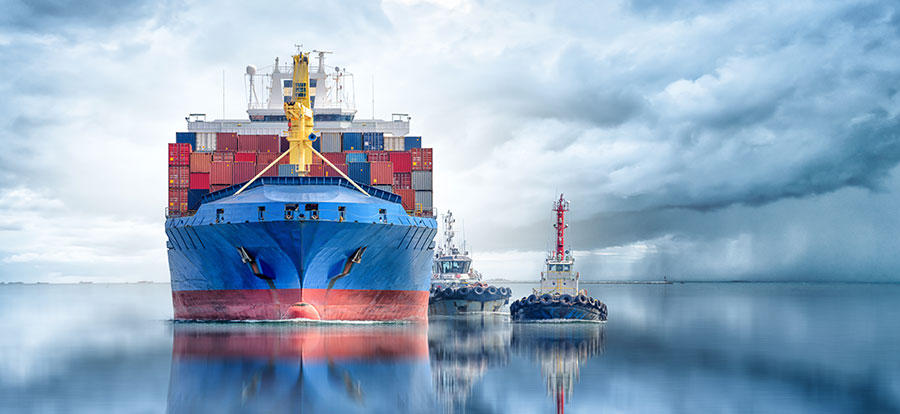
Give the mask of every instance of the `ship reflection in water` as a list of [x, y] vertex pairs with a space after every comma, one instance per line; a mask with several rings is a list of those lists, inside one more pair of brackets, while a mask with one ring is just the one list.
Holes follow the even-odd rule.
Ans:
[[171, 413], [224, 412], [430, 412], [433, 403], [426, 331], [426, 327], [416, 325], [328, 326], [209, 324], [179, 324], [175, 327], [171, 377], [167, 411]]

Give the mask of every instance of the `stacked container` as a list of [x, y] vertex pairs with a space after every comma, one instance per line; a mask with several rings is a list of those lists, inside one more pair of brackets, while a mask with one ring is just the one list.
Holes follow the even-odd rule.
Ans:
[[[188, 193], [190, 186], [190, 164], [192, 144], [188, 142], [177, 142], [168, 144], [168, 214], [174, 216], [180, 216], [186, 214], [188, 210]], [[193, 133], [176, 133], [176, 141], [186, 141]]]

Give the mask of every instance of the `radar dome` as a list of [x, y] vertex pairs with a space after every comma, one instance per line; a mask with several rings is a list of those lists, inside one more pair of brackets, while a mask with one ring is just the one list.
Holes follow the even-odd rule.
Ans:
[[251, 76], [256, 74], [257, 69], [255, 65], [248, 65], [246, 68], [246, 73]]

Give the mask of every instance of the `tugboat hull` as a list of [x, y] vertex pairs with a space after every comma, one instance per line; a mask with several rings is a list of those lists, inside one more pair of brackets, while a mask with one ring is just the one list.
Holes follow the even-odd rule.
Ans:
[[566, 320], [598, 321], [607, 321], [607, 316], [606, 304], [588, 297], [586, 301], [565, 301], [555, 298], [548, 300], [544, 298], [537, 298], [533, 297], [518, 299], [510, 307], [512, 321]]
[[487, 288], [473, 288], [469, 287], [455, 288], [432, 288], [429, 300], [429, 315], [453, 315], [484, 312], [498, 312], [507, 304], [511, 293], [509, 289], [488, 286]]

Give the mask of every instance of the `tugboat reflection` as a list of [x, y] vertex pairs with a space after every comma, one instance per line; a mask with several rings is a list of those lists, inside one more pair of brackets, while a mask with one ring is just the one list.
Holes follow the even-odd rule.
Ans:
[[171, 375], [167, 411], [171, 413], [224, 412], [428, 412], [433, 410], [433, 394], [429, 385], [430, 373], [426, 327], [415, 325], [371, 326], [306, 326], [275, 324], [177, 324], [175, 328]]
[[531, 323], [523, 324], [513, 324], [512, 332], [511, 349], [517, 356], [531, 358], [540, 364], [542, 376], [546, 379], [547, 393], [555, 400], [558, 413], [563, 413], [566, 401], [571, 400], [573, 386], [579, 379], [580, 366], [593, 357], [603, 352], [605, 340], [604, 325], [593, 323]]
[[430, 318], [429, 322], [428, 341], [433, 383], [437, 397], [445, 412], [455, 412], [465, 407], [473, 388], [489, 368], [506, 366], [509, 362], [510, 325], [507, 316], [502, 314], [477, 313], [466, 315]]

